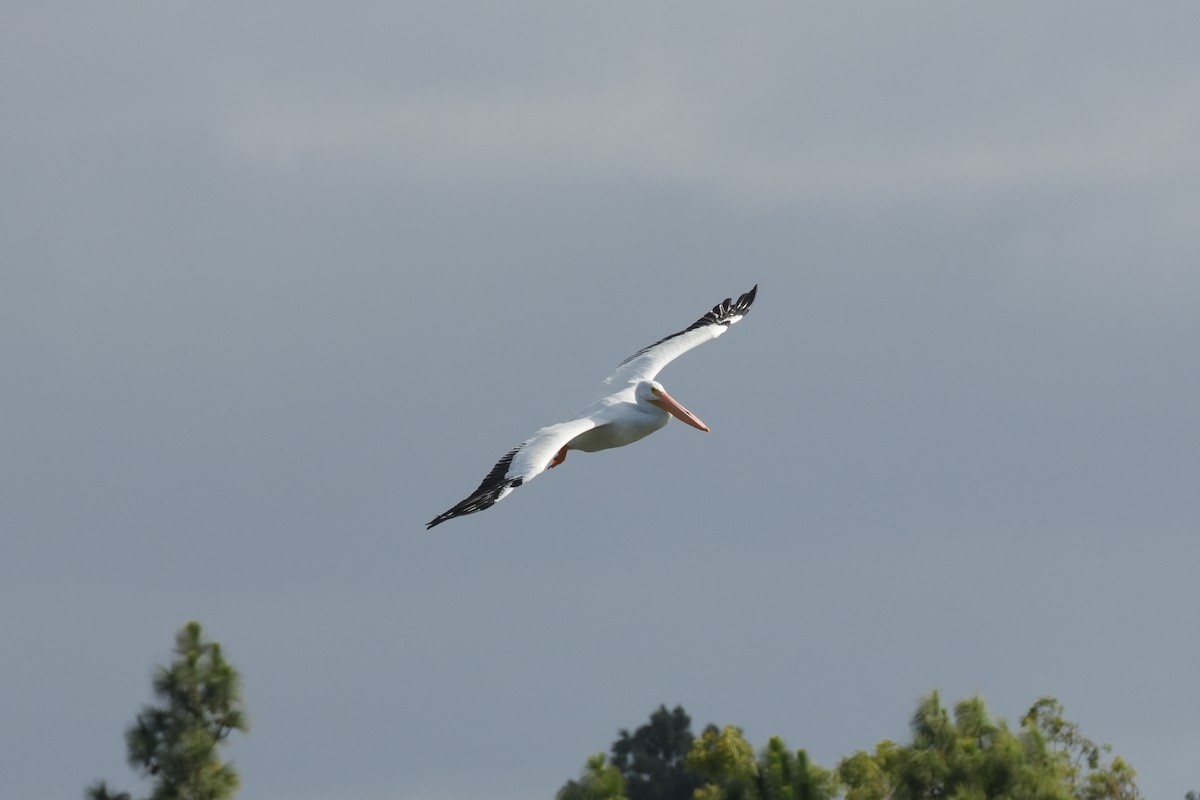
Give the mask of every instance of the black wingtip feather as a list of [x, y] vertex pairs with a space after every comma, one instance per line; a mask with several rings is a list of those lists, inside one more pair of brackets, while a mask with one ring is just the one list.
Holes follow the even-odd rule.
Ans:
[[732, 318], [743, 316], [748, 312], [754, 301], [758, 287], [757, 283], [751, 290], [739, 296], [735, 303], [730, 297], [717, 304], [708, 312], [695, 322], [683, 330], [666, 337], [636, 352], [622, 361], [617, 367], [623, 366], [662, 343], [701, 327], [716, 324], [727, 326], [732, 325]]
[[755, 284], [750, 291], [745, 293], [739, 297], [736, 306], [743, 315], [747, 312], [753, 303], [756, 296], [758, 286]]
[[497, 502], [501, 493], [506, 489], [519, 487], [524, 481], [520, 478], [508, 478], [507, 474], [513, 459], [519, 448], [515, 448], [501, 458], [472, 494], [456, 505], [427, 523], [427, 530], [451, 519], [487, 509]]

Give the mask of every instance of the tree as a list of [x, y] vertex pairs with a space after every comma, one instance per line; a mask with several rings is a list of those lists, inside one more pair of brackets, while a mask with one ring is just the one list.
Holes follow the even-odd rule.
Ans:
[[693, 742], [687, 761], [689, 766], [707, 779], [707, 783], [693, 793], [697, 800], [754, 800], [758, 784], [759, 772], [752, 747], [745, 738], [741, 729], [732, 725], [726, 725], [722, 730], [711, 724]]
[[1098, 745], [1080, 732], [1078, 725], [1063, 718], [1063, 706], [1054, 697], [1041, 697], [1022, 719], [1022, 725], [1029, 737], [1039, 740], [1049, 750], [1073, 796], [1082, 800], [1139, 800], [1142, 796], [1135, 783], [1136, 773], [1126, 761], [1117, 755], [1110, 764], [1104, 764], [1104, 756], [1113, 750], [1109, 744]]
[[840, 762], [837, 772], [845, 790], [846, 800], [919, 800], [1009, 798], [1036, 800], [1140, 800], [1132, 768], [1119, 757], [1106, 766], [1101, 755], [1111, 748], [1095, 744], [1080, 733], [1077, 725], [1062, 718], [1062, 707], [1052, 698], [1042, 698], [1022, 720], [1021, 730], [1015, 733], [1001, 720], [993, 720], [982, 698], [973, 697], [955, 705], [952, 718], [935, 691], [921, 701], [911, 721], [912, 743], [904, 747], [885, 740], [871, 754], [861, 751]]
[[[232, 764], [219, 760], [218, 749], [232, 731], [248, 729], [242, 706], [239, 673], [224, 660], [219, 643], [204, 641], [200, 624], [192, 621], [176, 635], [175, 659], [169, 667], [158, 667], [153, 681], [154, 693], [162, 705], [145, 707], [125, 734], [128, 763], [144, 777], [154, 778], [154, 786], [148, 800], [226, 800], [233, 797], [239, 785], [239, 777]], [[111, 794], [102, 780], [87, 790], [89, 800], [132, 800], [128, 793]]]
[[611, 748], [612, 758], [608, 763], [602, 753], [589, 758], [581, 779], [568, 781], [556, 795], [557, 800], [606, 800], [611, 797], [630, 800], [692, 800], [694, 790], [703, 783], [703, 778], [688, 766], [687, 759], [694, 738], [690, 728], [691, 720], [681, 706], [669, 712], [663, 704], [650, 717], [649, 722], [632, 733], [622, 728]]
[[791, 752], [780, 737], [772, 737], [757, 757], [739, 727], [729, 725], [720, 731], [710, 724], [694, 742], [688, 761], [690, 765], [708, 779], [708, 783], [694, 793], [695, 800], [832, 800], [836, 795], [836, 782], [832, 773], [811, 763], [805, 751]]
[[805, 749], [791, 752], [782, 739], [776, 736], [771, 738], [760, 756], [759, 765], [763, 800], [832, 800], [837, 794], [835, 774], [811, 762]]
[[[907, 745], [883, 740], [871, 752], [860, 751], [842, 760], [833, 772], [812, 763], [804, 750], [791, 751], [780, 737], [773, 737], [757, 755], [738, 726], [707, 726], [699, 737], [690, 737], [690, 721], [680, 707], [669, 713], [663, 706], [633, 736], [623, 730], [613, 749], [613, 766], [605, 766], [603, 756], [593, 757], [583, 781], [568, 783], [557, 800], [605, 800], [611, 794], [563, 794], [568, 789], [600, 784], [606, 767], [623, 771], [629, 800], [834, 800], [1011, 800], [1142, 800], [1132, 767], [1118, 756], [1106, 763], [1111, 747], [1097, 744], [1082, 734], [1077, 724], [1064, 719], [1062, 706], [1051, 697], [1041, 698], [1022, 719], [1020, 729], [1012, 730], [1004, 720], [993, 718], [982, 698], [974, 696], [946, 709], [936, 691], [921, 699], [910, 721], [911, 740]], [[676, 758], [683, 741], [691, 741], [683, 764]], [[1191, 792], [1185, 800], [1200, 800], [1200, 795]]]
[[934, 800], [940, 798], [978, 798], [1007, 797], [1034, 800], [1069, 800], [1073, 797], [1040, 743], [1013, 733], [1004, 722], [992, 719], [981, 697], [966, 699], [955, 706], [953, 716], [941, 703], [937, 691], [922, 699], [911, 721], [912, 744], [901, 747], [889, 741], [879, 743], [873, 756], [862, 751], [840, 762], [837, 773], [847, 788], [846, 800], [881, 800], [889, 796], [898, 800]]
[[694, 738], [690, 728], [690, 718], [680, 705], [670, 712], [662, 704], [650, 717], [648, 724], [639, 727], [632, 735], [625, 729], [620, 730], [618, 739], [612, 746], [612, 762], [624, 775], [629, 800], [691, 800], [693, 792], [703, 782], [701, 777], [687, 766], [687, 758]]
[[556, 800], [628, 800], [625, 794], [625, 780], [620, 770], [608, 763], [607, 758], [602, 752], [589, 757], [584, 771], [579, 781], [571, 780], [556, 794]]

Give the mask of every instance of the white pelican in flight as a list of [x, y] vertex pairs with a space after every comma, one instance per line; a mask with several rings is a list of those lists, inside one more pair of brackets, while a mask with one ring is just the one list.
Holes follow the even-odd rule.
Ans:
[[735, 302], [727, 298], [687, 328], [664, 338], [626, 358], [604, 382], [616, 389], [583, 410], [573, 419], [542, 428], [530, 438], [504, 455], [470, 496], [429, 522], [427, 529], [454, 518], [487, 509], [539, 474], [564, 462], [568, 450], [592, 452], [626, 445], [643, 438], [666, 425], [670, 415], [705, 432], [711, 429], [668, 394], [655, 377], [668, 363], [694, 347], [718, 337], [747, 313], [755, 300], [757, 285]]

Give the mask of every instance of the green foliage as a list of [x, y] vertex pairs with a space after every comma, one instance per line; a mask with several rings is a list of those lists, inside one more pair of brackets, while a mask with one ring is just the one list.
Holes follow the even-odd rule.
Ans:
[[113, 794], [110, 793], [106, 783], [102, 780], [97, 783], [86, 791], [86, 797], [90, 800], [132, 800], [131, 794], [124, 792]]
[[[1026, 714], [1015, 732], [1002, 720], [993, 718], [981, 697], [967, 698], [948, 710], [936, 691], [921, 700], [910, 721], [911, 743], [881, 741], [872, 752], [861, 751], [841, 760], [834, 772], [811, 763], [805, 751], [790, 751], [781, 738], [773, 737], [757, 755], [738, 726], [707, 726], [699, 737], [680, 736], [690, 722], [680, 707], [670, 714], [662, 706], [633, 737], [623, 730], [613, 750], [622, 754], [612, 762], [624, 772], [629, 800], [680, 798], [679, 784], [664, 781], [685, 774], [694, 782], [690, 797], [696, 800], [852, 800], [1142, 800], [1134, 770], [1119, 756], [1105, 762], [1110, 746], [1097, 744], [1083, 735], [1076, 724], [1065, 719], [1061, 705], [1052, 698], [1042, 698]], [[557, 800], [590, 800], [617, 795], [583, 793], [585, 781], [568, 783]], [[599, 785], [605, 764], [602, 755], [589, 762], [589, 770], [597, 776], [589, 785]], [[682, 742], [691, 739], [683, 767], [676, 758]], [[640, 779], [640, 796], [633, 791], [633, 779]], [[1200, 800], [1200, 795], [1191, 792], [1185, 800]], [[581, 793], [564, 794], [578, 785]], [[669, 763], [675, 773], [662, 768]]]
[[906, 747], [883, 741], [872, 755], [861, 751], [839, 763], [837, 774], [845, 789], [846, 800], [909, 800], [1010, 798], [1022, 800], [1140, 800], [1133, 769], [1119, 757], [1107, 766], [1102, 762], [1108, 746], [1098, 746], [1079, 732], [1078, 726], [1062, 717], [1062, 707], [1052, 698], [1042, 698], [1022, 720], [1022, 729], [1014, 734], [1003, 721], [993, 721], [982, 698], [974, 697], [956, 704], [952, 717], [935, 692], [922, 700], [911, 721], [912, 743]]
[[619, 769], [608, 763], [605, 754], [599, 753], [589, 757], [584, 771], [579, 781], [569, 781], [556, 795], [556, 800], [628, 800], [625, 794], [625, 780]]
[[626, 784], [626, 791], [630, 800], [691, 800], [693, 791], [702, 783], [702, 779], [687, 765], [687, 758], [694, 738], [690, 728], [690, 718], [680, 706], [669, 712], [663, 704], [651, 715], [648, 723], [638, 728], [632, 735], [623, 728], [612, 746], [612, 762], [623, 774]]
[[844, 788], [846, 800], [884, 800], [892, 795], [893, 781], [885, 766], [894, 763], [897, 746], [888, 739], [877, 744], [874, 755], [862, 751], [842, 760], [837, 769], [836, 774]]
[[705, 800], [750, 800], [754, 797], [758, 778], [758, 766], [755, 761], [753, 748], [746, 740], [740, 728], [730, 725], [721, 730], [710, 724], [693, 743], [687, 759], [689, 767], [707, 779], [708, 783], [695, 793], [695, 797]]
[[1110, 764], [1104, 765], [1104, 756], [1112, 751], [1110, 744], [1098, 745], [1080, 732], [1078, 725], [1065, 719], [1061, 704], [1053, 697], [1043, 697], [1038, 700], [1022, 719], [1022, 725], [1028, 737], [1049, 751], [1047, 758], [1055, 767], [1070, 790], [1072, 796], [1081, 800], [1140, 800], [1142, 796], [1135, 783], [1136, 773], [1131, 766], [1120, 757], [1115, 757]]
[[762, 800], [830, 800], [837, 795], [836, 779], [833, 773], [811, 763], [805, 750], [790, 751], [780, 737], [771, 737], [759, 758], [760, 794]]
[[836, 796], [836, 782], [833, 773], [811, 764], [804, 749], [793, 753], [780, 737], [773, 737], [757, 757], [739, 727], [727, 726], [720, 731], [711, 725], [694, 741], [688, 763], [709, 782], [694, 794], [697, 800], [830, 800]]
[[935, 692], [922, 700], [911, 721], [912, 743], [908, 746], [898, 746], [889, 741], [879, 744], [873, 756], [861, 751], [839, 763], [838, 774], [847, 789], [847, 800], [881, 800], [887, 796], [902, 800], [924, 798], [957, 798], [964, 800], [991, 798], [1019, 798], [1033, 800], [1069, 800], [1060, 782], [1052, 780], [1038, 770], [1038, 763], [1044, 761], [1004, 724], [993, 720], [981, 698], [975, 697], [961, 702], [956, 706], [952, 717]]
[[[154, 786], [148, 800], [226, 800], [233, 797], [239, 785], [239, 778], [232, 765], [218, 759], [218, 748], [233, 730], [247, 731], [247, 724], [242, 707], [239, 673], [223, 658], [219, 643], [204, 641], [199, 622], [189, 622], [176, 636], [175, 659], [169, 667], [159, 667], [154, 678], [154, 693], [163, 705], [145, 707], [125, 734], [128, 762], [144, 776], [154, 778]], [[103, 781], [88, 789], [89, 800], [131, 800], [129, 793], [111, 794]]]

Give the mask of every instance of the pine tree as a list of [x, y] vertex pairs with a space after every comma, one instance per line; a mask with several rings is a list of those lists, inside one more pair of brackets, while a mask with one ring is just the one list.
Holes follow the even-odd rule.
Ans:
[[688, 767], [687, 760], [694, 738], [690, 728], [691, 719], [680, 705], [670, 711], [662, 704], [650, 717], [649, 722], [631, 734], [625, 729], [619, 730], [619, 739], [612, 744], [612, 763], [625, 777], [626, 793], [631, 800], [692, 800], [693, 791], [702, 783], [702, 778]]
[[[148, 800], [230, 800], [239, 786], [239, 777], [231, 763], [220, 761], [218, 749], [232, 731], [248, 729], [242, 706], [239, 673], [224, 659], [219, 643], [204, 641], [200, 623], [189, 622], [176, 636], [175, 658], [169, 667], [159, 667], [154, 678], [154, 693], [162, 705], [145, 707], [125, 734], [128, 763], [145, 777], [153, 778], [154, 786]], [[106, 784], [102, 781], [87, 789], [88, 800], [133, 800], [128, 793], [111, 794]]]
[[625, 780], [619, 769], [609, 763], [605, 754], [597, 753], [590, 757], [579, 781], [571, 780], [556, 793], [556, 800], [628, 800], [625, 794]]

